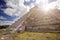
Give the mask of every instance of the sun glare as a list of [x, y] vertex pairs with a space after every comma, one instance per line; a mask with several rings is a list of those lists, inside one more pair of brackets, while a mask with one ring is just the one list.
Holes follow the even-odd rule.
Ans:
[[53, 9], [56, 7], [57, 3], [56, 2], [52, 2], [52, 3], [43, 4], [45, 5], [42, 7], [43, 10], [48, 11], [48, 10]]
[[53, 9], [53, 7], [49, 5], [46, 6], [45, 7], [44, 5], [43, 10], [47, 11], [51, 9]]

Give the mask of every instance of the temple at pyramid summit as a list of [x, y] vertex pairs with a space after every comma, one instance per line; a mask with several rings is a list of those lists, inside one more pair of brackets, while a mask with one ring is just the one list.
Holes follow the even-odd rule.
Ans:
[[36, 6], [32, 8], [31, 8], [29, 12], [25, 15], [23, 16], [19, 19], [17, 20], [19, 21], [17, 21], [10, 26], [8, 27], [13, 29], [16, 30], [29, 31], [32, 32], [53, 32], [58, 31], [56, 32], [60, 31], [60, 10], [56, 8], [57, 9], [51, 9], [47, 11], [44, 10]]

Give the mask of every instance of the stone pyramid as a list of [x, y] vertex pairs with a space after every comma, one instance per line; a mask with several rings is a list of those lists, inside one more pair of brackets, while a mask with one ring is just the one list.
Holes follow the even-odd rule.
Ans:
[[36, 6], [32, 8], [31, 8], [29, 12], [25, 15], [22, 17], [20, 18], [22, 19], [20, 19], [10, 26], [10, 27], [14, 29], [14, 28], [17, 29], [15, 28], [21, 29], [26, 31], [39, 32], [49, 32], [60, 31], [60, 10], [56, 9], [52, 9], [48, 11], [46, 11]]
[[26, 23], [25, 23], [27, 31], [39, 31], [37, 32], [43, 31], [41, 32], [46, 31], [46, 32], [49, 31], [47, 32], [51, 31], [55, 31], [60, 30], [59, 25], [60, 27], [60, 10], [56, 9], [52, 9], [48, 11], [42, 10], [41, 8], [35, 7], [31, 9], [29, 13], [30, 14], [32, 14], [26, 19]]

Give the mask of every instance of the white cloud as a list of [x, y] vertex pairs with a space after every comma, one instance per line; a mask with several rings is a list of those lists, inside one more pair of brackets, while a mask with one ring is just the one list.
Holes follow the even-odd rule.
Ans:
[[57, 5], [60, 10], [60, 0], [57, 0]]
[[14, 9], [8, 8], [3, 11], [8, 15], [13, 16], [14, 12], [15, 14], [16, 9]]
[[[7, 14], [11, 16], [14, 14], [14, 15], [18, 16], [25, 13], [21, 13], [24, 12], [35, 6], [35, 5], [40, 7], [43, 7], [44, 5], [48, 4], [48, 6], [47, 7], [49, 6], [52, 6], [52, 5], [55, 6], [56, 5], [56, 3], [54, 4], [54, 3], [48, 4], [48, 0], [45, 0], [45, 1], [44, 0], [36, 0], [36, 2], [35, 3], [31, 3], [31, 5], [30, 6], [26, 6], [24, 5], [24, 0], [7, 0], [7, 4], [8, 6], [12, 7], [12, 8], [8, 8], [6, 10], [3, 11]], [[25, 0], [25, 1], [30, 1], [30, 0]], [[12, 9], [12, 8], [14, 8]]]
[[27, 11], [27, 9], [23, 4], [24, 0], [7, 0], [7, 6], [11, 7], [13, 8], [8, 8], [3, 11], [6, 13], [6, 14], [11, 16], [15, 15], [16, 16], [20, 16], [21, 14], [25, 14], [21, 12]]
[[7, 19], [2, 16], [0, 16], [0, 19]]
[[[24, 12], [28, 10], [36, 5], [36, 6], [43, 7], [43, 5], [44, 5], [48, 4], [48, 5], [48, 6], [52, 6], [50, 5], [52, 4], [54, 6], [56, 5], [54, 4], [53, 3], [49, 4], [48, 3], [48, 0], [43, 1], [45, 0], [36, 0], [36, 2], [35, 3], [31, 3], [31, 5], [29, 6], [25, 6], [24, 4], [24, 0], [13, 0], [7, 0], [7, 5], [13, 8], [8, 8], [4, 10], [5, 13], [11, 16], [13, 15], [13, 14], [18, 16], [25, 13], [21, 13]], [[58, 6], [60, 9], [60, 4], [59, 6], [60, 2], [60, 0], [58, 0], [59, 4], [58, 2]], [[29, 2], [27, 1], [31, 1], [29, 0], [25, 0], [25, 1]]]

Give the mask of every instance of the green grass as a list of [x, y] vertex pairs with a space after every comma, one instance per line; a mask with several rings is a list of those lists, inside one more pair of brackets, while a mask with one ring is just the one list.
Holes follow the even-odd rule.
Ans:
[[[15, 39], [13, 40], [60, 40], [60, 33], [44, 33], [32, 32], [24, 32], [22, 33], [15, 33], [11, 35], [12, 37], [13, 38]], [[7, 32], [3, 30], [0, 30], [0, 35], [3, 34], [5, 34]]]
[[42, 33], [30, 32], [25, 32], [23, 33], [16, 34], [18, 35], [15, 37], [15, 40], [60, 40], [60, 33]]

